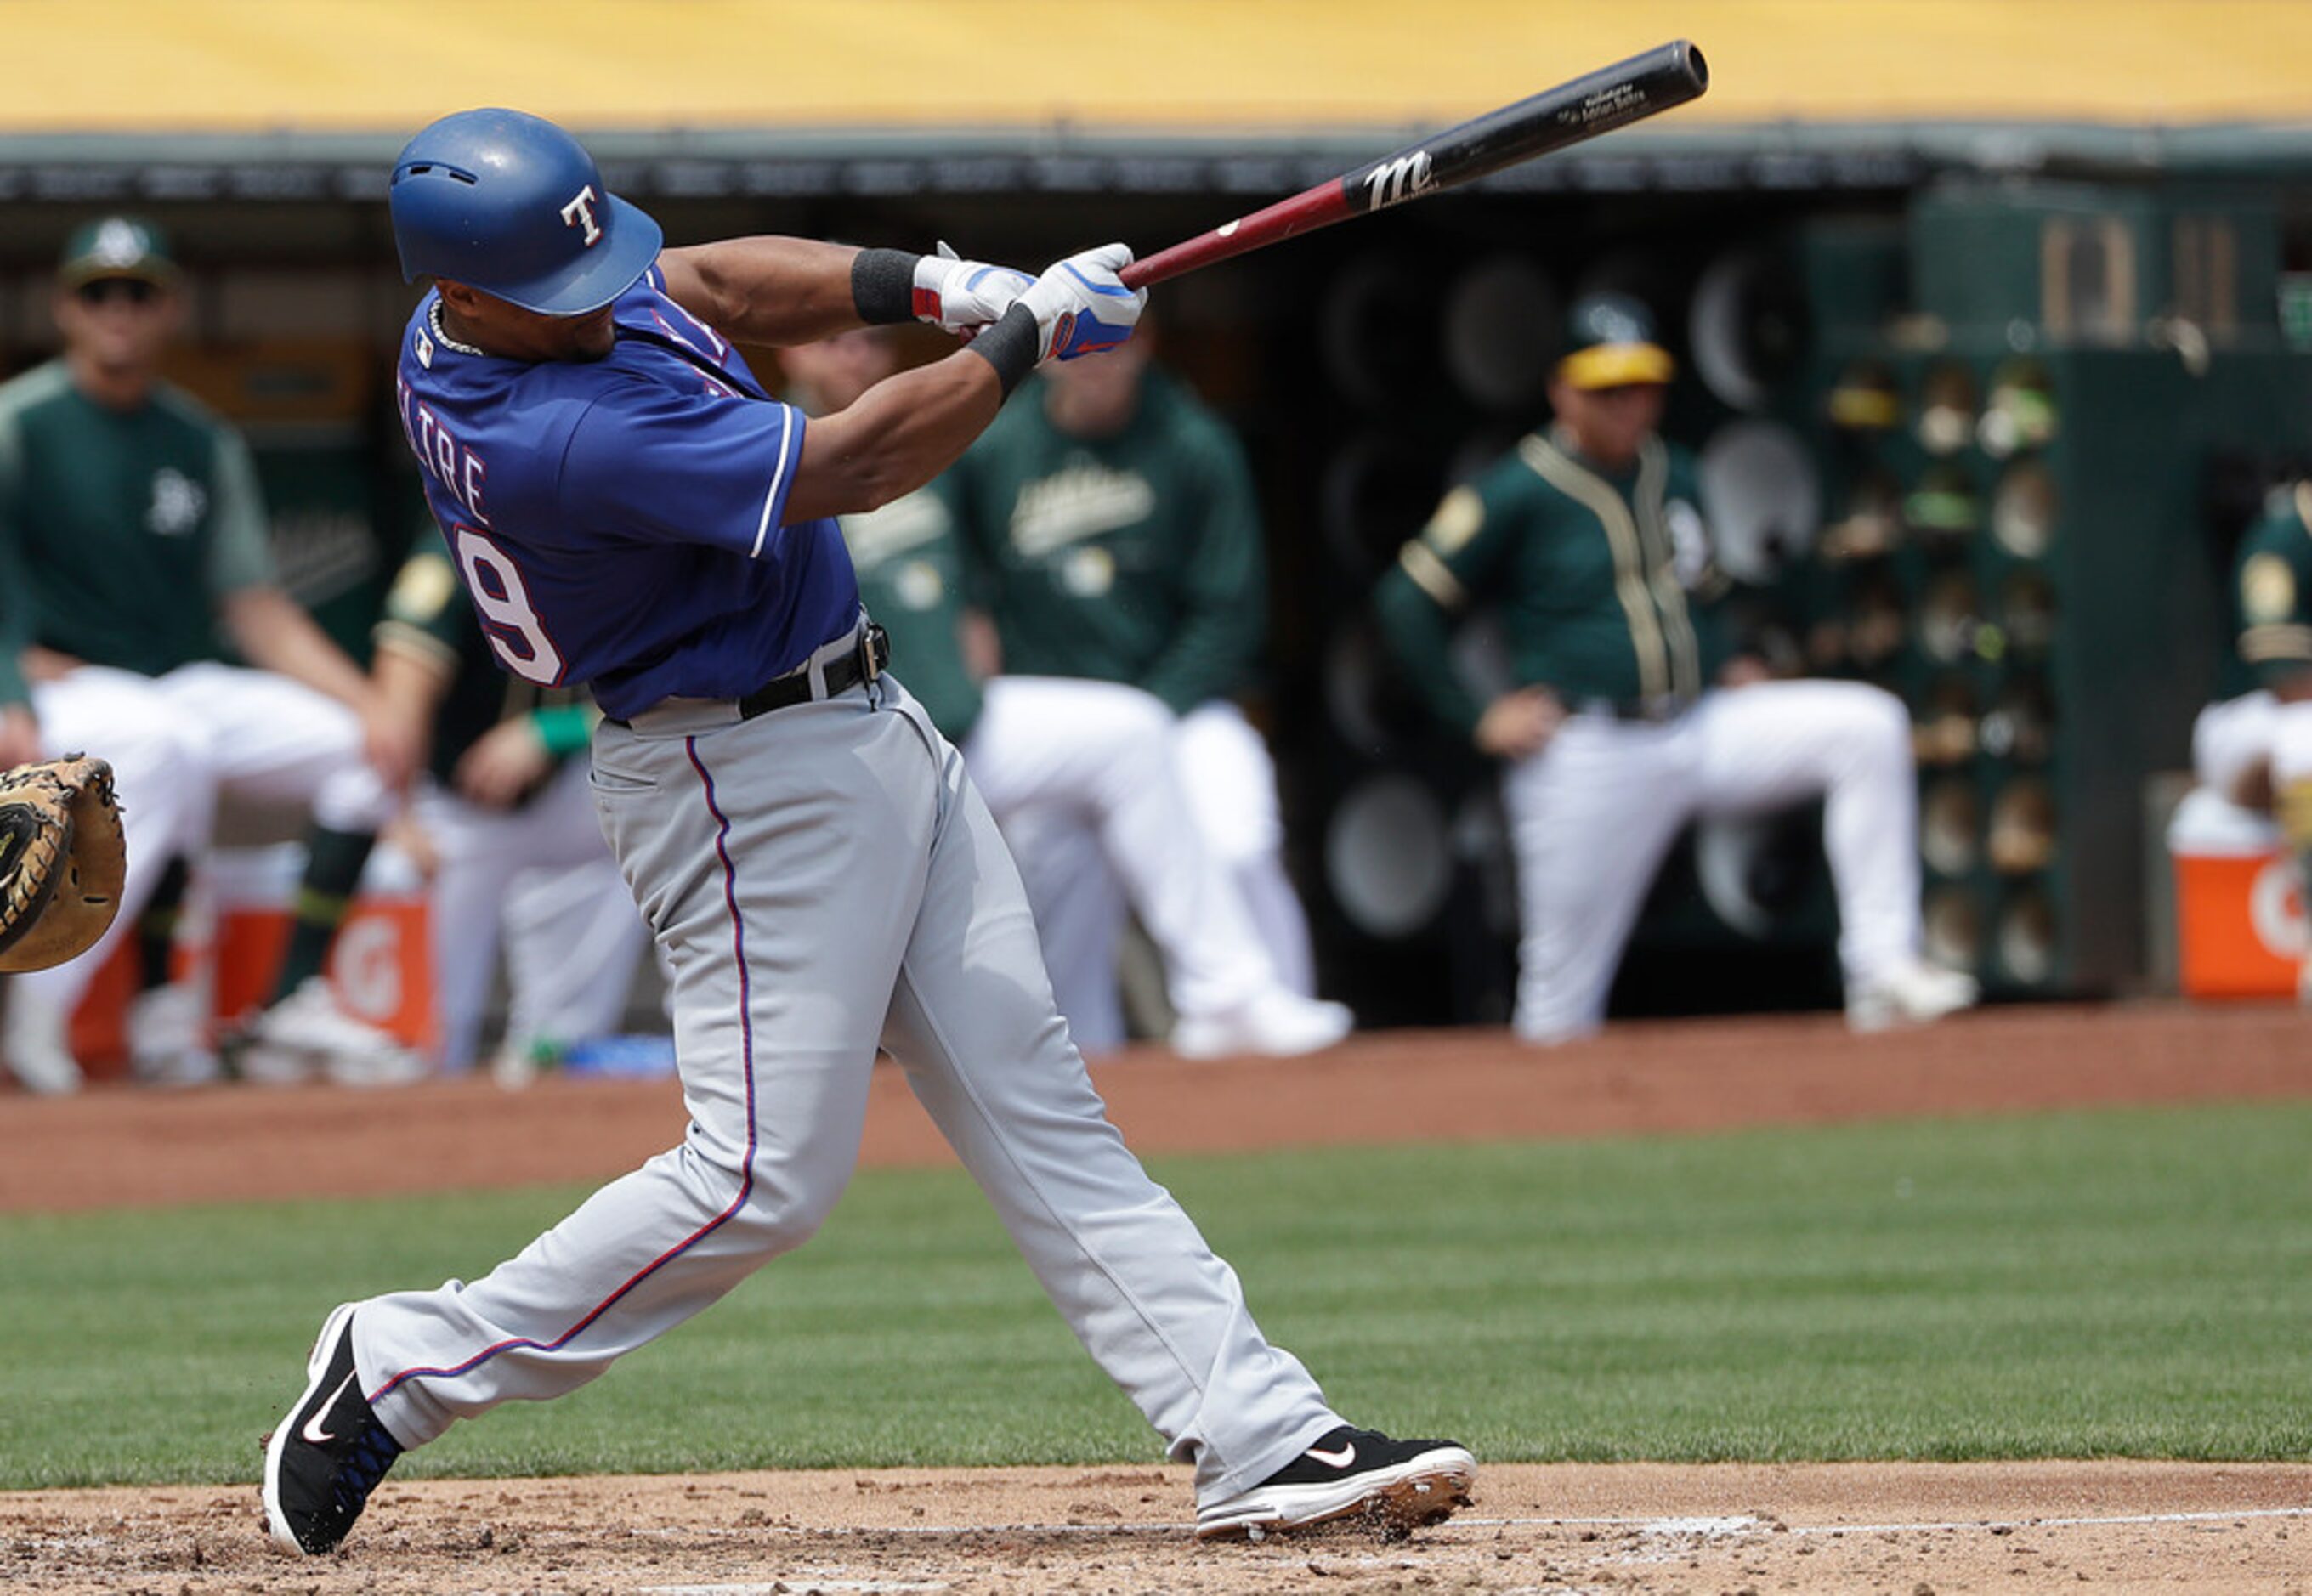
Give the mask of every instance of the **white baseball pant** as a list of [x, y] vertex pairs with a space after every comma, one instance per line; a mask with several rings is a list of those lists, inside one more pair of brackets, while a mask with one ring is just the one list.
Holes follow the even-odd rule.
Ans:
[[2277, 789], [2312, 780], [2312, 702], [2284, 702], [2267, 691], [2260, 690], [2205, 706], [2195, 720], [2193, 736], [2194, 765], [2199, 780], [2229, 798], [2254, 767], [2269, 763], [2272, 782]]
[[[1114, 1051], [1129, 1041], [1119, 979], [1122, 933], [1129, 904], [1096, 825], [1062, 806], [1020, 807], [997, 815], [999, 827], [1020, 873], [1035, 920], [1055, 1000], [1079, 1050], [1093, 1053]], [[976, 741], [967, 753], [968, 763], [976, 758]]]
[[1518, 867], [1521, 926], [1514, 1027], [1527, 1040], [1558, 1042], [1594, 1032], [1601, 1024], [1614, 973], [1651, 884], [1669, 845], [1691, 819], [1771, 810], [1819, 796], [1825, 800], [1825, 843], [1840, 913], [1839, 958], [1851, 988], [1912, 961], [1921, 941], [1915, 778], [1907, 712], [1893, 695], [1860, 683], [1807, 681], [1766, 683], [1710, 693], [1668, 723], [1626, 722], [1599, 713], [1572, 714], [1540, 754], [1510, 767], [1503, 789]]
[[1021, 866], [1059, 1005], [1082, 1046], [1108, 1047], [1123, 1041], [1115, 955], [1127, 897], [1163, 956], [1173, 1007], [1182, 1015], [1225, 1014], [1279, 983], [1231, 874], [1203, 839], [1180, 778], [1173, 739], [1178, 721], [1161, 702], [1135, 687], [1087, 679], [1010, 676], [990, 680], [965, 754], [973, 777]]
[[1234, 702], [1219, 699], [1200, 705], [1178, 720], [1174, 746], [1190, 807], [1205, 842], [1232, 876], [1280, 981], [1303, 998], [1315, 994], [1315, 968], [1308, 919], [1283, 862], [1284, 838], [1275, 766], [1267, 745]]
[[365, 761], [363, 726], [350, 708], [294, 680], [274, 672], [201, 662], [180, 667], [152, 681], [153, 688], [188, 726], [206, 737], [207, 762], [221, 791], [263, 801], [309, 806], [316, 824], [347, 833], [374, 832], [393, 816], [397, 799]]
[[688, 1123], [682, 1144], [595, 1194], [566, 1219], [480, 1281], [372, 1298], [353, 1321], [356, 1367], [381, 1423], [407, 1446], [506, 1400], [549, 1398], [574, 1389], [816, 1232], [855, 1164], [876, 1046], [888, 1047], [1083, 1346], [1195, 1471], [1201, 1499], [1230, 1496], [1271, 1474], [1338, 1422], [1300, 1363], [1261, 1337], [1235, 1277], [1166, 1191], [1152, 1182], [1108, 1120], [1052, 1001], [1020, 881], [959, 757], [889, 676], [877, 685], [737, 722], [730, 703], [654, 712], [644, 728], [603, 725], [595, 737], [593, 783], [605, 832], [674, 971], [675, 1036]]
[[31, 700], [45, 755], [83, 751], [107, 760], [114, 769], [127, 849], [127, 874], [120, 904], [112, 925], [88, 952], [61, 965], [13, 978], [39, 1000], [68, 1015], [120, 942], [136, 934], [138, 918], [170, 860], [180, 854], [197, 857], [207, 845], [213, 817], [215, 780], [208, 761], [207, 738], [144, 675], [87, 665], [58, 679], [32, 685]]

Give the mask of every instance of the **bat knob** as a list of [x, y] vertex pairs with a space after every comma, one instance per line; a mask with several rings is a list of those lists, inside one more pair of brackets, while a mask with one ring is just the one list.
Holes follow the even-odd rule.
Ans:
[[1711, 78], [1706, 59], [1698, 47], [1689, 40], [1678, 40], [1674, 47], [1686, 68], [1697, 94], [1706, 91]]

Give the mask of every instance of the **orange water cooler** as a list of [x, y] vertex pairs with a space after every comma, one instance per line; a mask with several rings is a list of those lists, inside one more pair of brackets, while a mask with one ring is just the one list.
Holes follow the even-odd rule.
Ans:
[[2277, 827], [2267, 817], [2233, 804], [2210, 789], [2195, 789], [2176, 807], [2167, 835], [2175, 873], [2179, 987], [2185, 996], [2206, 999], [2293, 997], [2308, 945], [2305, 909], [2292, 858]]
[[[434, 1044], [435, 1024], [425, 883], [407, 856], [382, 843], [372, 856], [358, 899], [333, 945], [327, 972], [345, 1011], [420, 1049]], [[179, 943], [179, 980], [205, 976], [212, 981], [212, 1015], [220, 1027], [255, 1009], [267, 995], [290, 930], [292, 903], [304, 858], [301, 844], [286, 843], [270, 847], [219, 850], [201, 867], [208, 923]], [[124, 942], [92, 981], [74, 1016], [72, 1033], [74, 1051], [93, 1078], [118, 1077], [127, 1071], [123, 1009], [138, 985], [139, 953], [133, 939]]]

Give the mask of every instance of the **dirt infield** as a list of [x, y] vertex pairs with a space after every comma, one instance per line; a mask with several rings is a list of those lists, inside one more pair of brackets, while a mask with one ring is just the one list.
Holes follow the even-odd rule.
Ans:
[[666, 1596], [768, 1596], [775, 1592], [951, 1592], [955, 1596], [1086, 1596], [1156, 1592], [1236, 1596], [1282, 1590], [1350, 1592], [1894, 1592], [2024, 1590], [2302, 1592], [2312, 1557], [2312, 1468], [2081, 1463], [1948, 1466], [1498, 1466], [1484, 1471], [1475, 1508], [1451, 1522], [1394, 1545], [1354, 1531], [1261, 1543], [1200, 1545], [1189, 1536], [1185, 1470], [899, 1470], [384, 1485], [343, 1553], [297, 1562], [267, 1549], [253, 1489], [180, 1488], [0, 1496], [0, 1585], [41, 1596], [250, 1592], [377, 1596], [545, 1591]]
[[[770, 1592], [1934, 1592], [2066, 1588], [2302, 1592], [2312, 1585], [2312, 1466], [2050, 1462], [1986, 1465], [1484, 1467], [1472, 1512], [1406, 1543], [1354, 1531], [1245, 1547], [1200, 1547], [1187, 1534], [1189, 1488], [1184, 1470], [860, 1470], [730, 1476], [387, 1484], [343, 1557], [298, 1564], [268, 1552], [250, 1487], [0, 1494], [0, 1589], [47, 1593], [607, 1592], [698, 1596]], [[2150, 1007], [1991, 1011], [1936, 1030], [1856, 1042], [1830, 1018], [1631, 1026], [1584, 1046], [1536, 1054], [1493, 1033], [1388, 1033], [1290, 1064], [1190, 1065], [1154, 1052], [1120, 1057], [1095, 1071], [1118, 1124], [1147, 1153], [1343, 1142], [1572, 1137], [2116, 1103], [2312, 1096], [2312, 1024], [2291, 1009]], [[475, 1082], [441, 1083], [380, 1098], [333, 1090], [212, 1090], [165, 1096], [109, 1089], [60, 1103], [0, 1097], [0, 1211], [371, 1193], [606, 1177], [624, 1171], [679, 1134], [679, 1098], [670, 1083], [549, 1082], [516, 1095]], [[877, 1079], [864, 1160], [876, 1164], [936, 1163], [947, 1156], [894, 1070]]]

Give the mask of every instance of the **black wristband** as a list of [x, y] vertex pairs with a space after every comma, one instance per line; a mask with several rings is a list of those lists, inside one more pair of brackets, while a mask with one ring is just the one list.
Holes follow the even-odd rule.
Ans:
[[995, 371], [1003, 393], [1007, 397], [1037, 364], [1041, 341], [1040, 329], [1034, 315], [1025, 305], [1014, 302], [997, 321], [978, 333], [964, 348], [985, 358]]
[[886, 249], [861, 249], [854, 257], [851, 278], [855, 310], [863, 320], [872, 325], [896, 324], [914, 320], [914, 280], [918, 254]]

